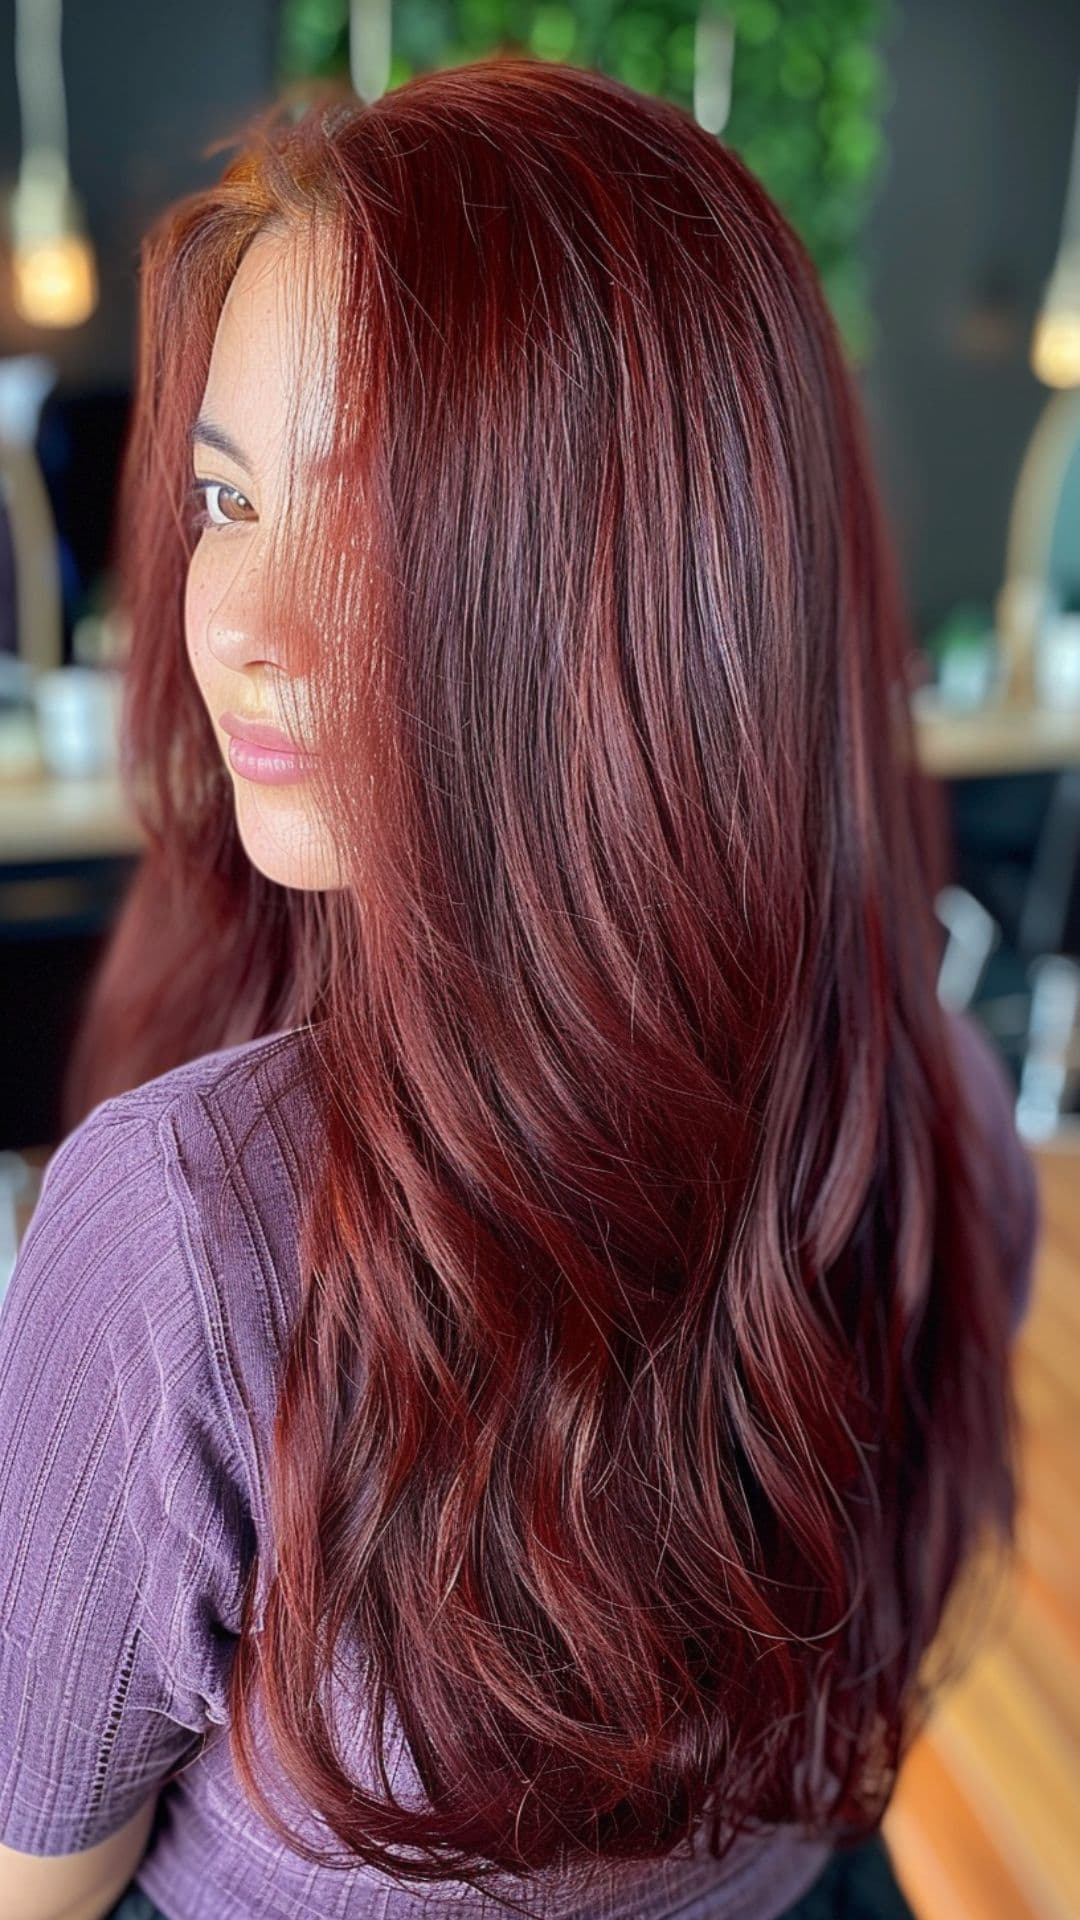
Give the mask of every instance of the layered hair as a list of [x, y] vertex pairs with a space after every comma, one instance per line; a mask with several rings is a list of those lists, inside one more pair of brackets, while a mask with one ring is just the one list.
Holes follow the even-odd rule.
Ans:
[[[307, 1859], [342, 1862], [298, 1839], [259, 1787], [248, 1714], [258, 1686], [279, 1762], [352, 1859], [415, 1880], [530, 1872], [587, 1855], [659, 1856], [703, 1822], [718, 1855], [742, 1829], [789, 1821], [844, 1839], [879, 1823], [909, 1741], [971, 1637], [948, 1629], [971, 1570], [1004, 1563], [1015, 1507], [1006, 1257], [985, 1202], [989, 1174], [936, 992], [948, 832], [911, 738], [912, 637], [853, 375], [806, 249], [739, 156], [678, 108], [589, 70], [507, 54], [417, 77], [368, 104], [332, 83], [246, 122], [219, 180], [167, 208], [143, 240], [137, 381], [115, 525], [118, 598], [128, 623], [122, 770], [147, 843], [86, 1003], [66, 1085], [68, 1126], [97, 1101], [213, 1048], [304, 1026], [327, 1151], [309, 1174], [299, 1241], [303, 1289], [277, 1405], [270, 1496], [276, 1569], [258, 1637], [247, 1607], [232, 1669], [230, 1742], [245, 1792]], [[269, 226], [309, 239], [305, 311], [333, 349], [333, 418], [318, 460], [291, 476], [288, 515], [268, 529], [266, 612], [310, 703], [279, 717], [318, 757], [309, 789], [340, 858], [340, 887], [303, 892], [263, 878], [239, 845], [229, 778], [185, 653], [189, 446], [222, 302], [247, 245]], [[423, 1808], [361, 1790], [340, 1764], [321, 1691], [343, 1630], [361, 1641], [376, 1744], [392, 1698], [426, 1794]]]

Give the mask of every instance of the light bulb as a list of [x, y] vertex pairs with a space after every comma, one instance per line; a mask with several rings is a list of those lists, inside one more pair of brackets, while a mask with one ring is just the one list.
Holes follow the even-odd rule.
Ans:
[[99, 298], [94, 251], [83, 229], [78, 200], [72, 189], [63, 156], [54, 150], [39, 148], [24, 153], [10, 206], [12, 285], [13, 304], [21, 317], [32, 325], [61, 328], [82, 323], [93, 311]]
[[80, 324], [93, 312], [97, 302], [97, 276], [93, 251], [87, 238], [69, 231], [53, 238], [23, 242], [12, 253], [13, 299], [16, 310], [25, 321], [38, 326], [68, 327]]
[[1039, 315], [1031, 345], [1031, 365], [1038, 378], [1047, 386], [1057, 389], [1066, 389], [1080, 386], [1080, 306], [1072, 309], [1053, 309]]

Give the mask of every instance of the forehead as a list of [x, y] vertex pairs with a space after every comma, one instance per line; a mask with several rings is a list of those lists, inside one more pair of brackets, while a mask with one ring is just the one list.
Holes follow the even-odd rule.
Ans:
[[229, 430], [257, 466], [270, 457], [284, 434], [305, 440], [313, 451], [320, 431], [327, 425], [333, 353], [326, 294], [329, 286], [325, 245], [302, 233], [272, 231], [258, 234], [245, 253], [230, 284], [217, 325], [201, 409]]

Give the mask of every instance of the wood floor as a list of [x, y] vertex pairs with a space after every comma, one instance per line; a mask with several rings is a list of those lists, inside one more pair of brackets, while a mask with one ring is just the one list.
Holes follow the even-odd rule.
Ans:
[[1080, 1145], [1076, 1138], [1036, 1151], [1044, 1219], [1031, 1307], [1018, 1341], [1016, 1362], [1023, 1449], [1018, 1564], [999, 1609], [1002, 1617], [963, 1681], [945, 1695], [928, 1729], [908, 1756], [884, 1828], [905, 1891], [920, 1920], [1080, 1920]]

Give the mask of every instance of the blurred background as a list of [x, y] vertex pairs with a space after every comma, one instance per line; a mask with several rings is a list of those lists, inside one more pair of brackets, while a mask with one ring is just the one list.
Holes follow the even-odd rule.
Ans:
[[368, 99], [419, 71], [507, 47], [596, 67], [680, 103], [744, 156], [802, 235], [817, 263], [864, 400], [920, 647], [912, 696], [924, 764], [945, 783], [953, 834], [953, 878], [936, 902], [944, 933], [940, 996], [973, 1011], [998, 1047], [1039, 1173], [1045, 1216], [1034, 1301], [1017, 1356], [1026, 1463], [1021, 1558], [1006, 1617], [908, 1760], [886, 1827], [909, 1898], [923, 1920], [1077, 1920], [1080, 1891], [1075, 1805], [1080, 1776], [1080, 1535], [1073, 1442], [1078, 1411], [1080, 1166], [1080, 610], [1080, 9], [1075, 0], [457, 0], [186, 0], [183, 9], [129, 0], [0, 0], [0, 1008], [0, 1293], [59, 1130], [59, 1080], [82, 997], [140, 850], [115, 774], [122, 635], [110, 610], [111, 514], [130, 401], [139, 238], [162, 206], [221, 171], [212, 147], [282, 86], [340, 72]]

